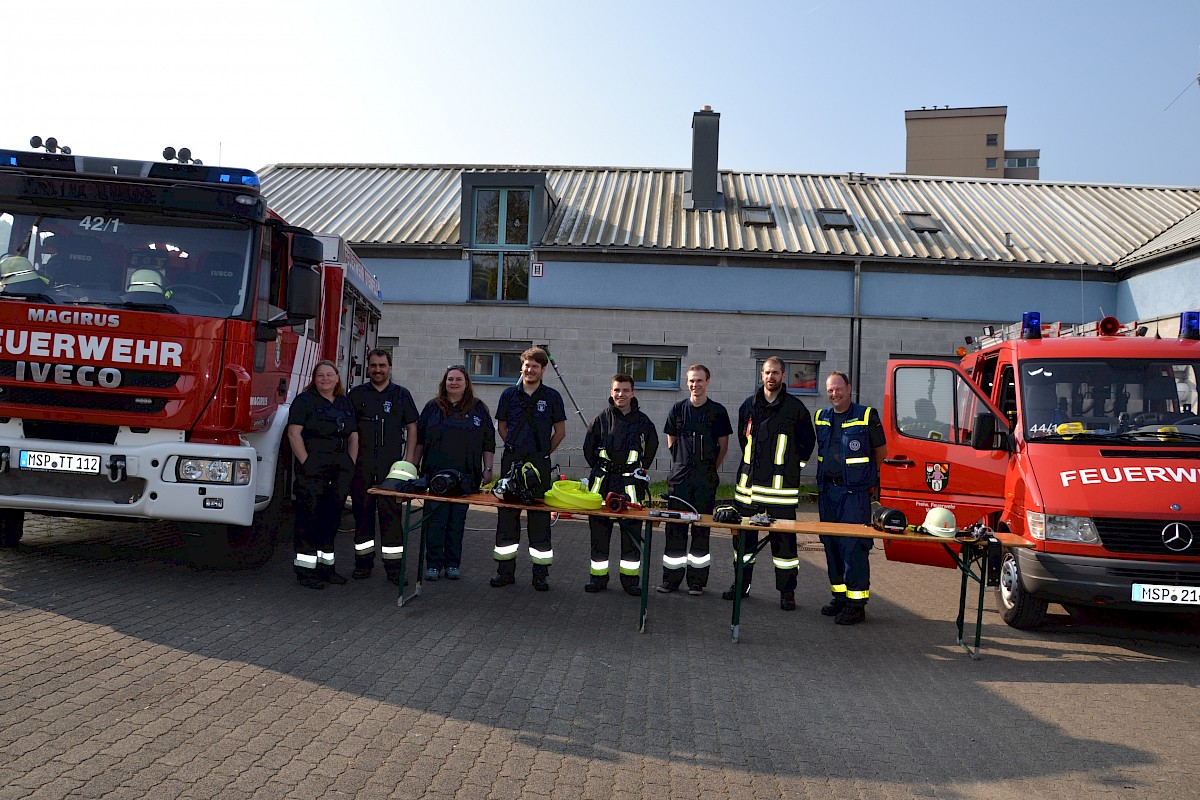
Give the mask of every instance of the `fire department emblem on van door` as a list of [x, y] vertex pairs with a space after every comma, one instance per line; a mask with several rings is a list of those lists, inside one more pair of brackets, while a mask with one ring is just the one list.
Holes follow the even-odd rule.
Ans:
[[947, 487], [949, 478], [949, 462], [936, 462], [934, 463], [926, 463], [925, 468], [925, 478], [927, 486], [934, 492], [941, 492]]

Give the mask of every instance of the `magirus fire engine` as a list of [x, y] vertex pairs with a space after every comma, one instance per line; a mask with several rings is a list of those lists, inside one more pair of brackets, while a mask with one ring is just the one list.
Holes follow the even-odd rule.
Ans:
[[[1021, 323], [971, 340], [972, 353], [960, 348], [961, 366], [934, 360], [889, 361], [883, 415], [890, 453], [882, 469], [882, 502], [918, 519], [935, 505], [950, 509], [961, 528], [979, 522], [1026, 537], [1032, 548], [1004, 552], [997, 606], [1007, 624], [1027, 630], [1041, 624], [1052, 601], [1077, 614], [1098, 606], [1194, 613], [1200, 609], [1200, 360], [1200, 311], [1183, 312], [1178, 339], [1148, 337], [1146, 328], [1109, 318], [1083, 326], [1043, 325], [1037, 312], [1026, 313]], [[888, 559], [955, 566], [919, 546], [888, 542]]]
[[290, 402], [307, 384], [316, 361], [327, 358], [343, 365], [344, 378], [376, 339], [380, 312], [378, 284], [339, 239], [288, 226], [269, 210], [254, 172], [191, 162], [147, 162], [43, 152], [0, 151], [0, 451], [0, 545], [12, 547], [21, 539], [26, 513], [176, 521], [195, 560], [209, 565], [258, 564], [270, 558], [290, 477], [290, 452], [284, 434]]

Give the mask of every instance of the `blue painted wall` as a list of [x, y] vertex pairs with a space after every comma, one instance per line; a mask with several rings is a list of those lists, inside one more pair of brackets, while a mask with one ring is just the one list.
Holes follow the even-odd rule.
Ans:
[[[530, 278], [529, 304], [534, 307], [653, 308], [668, 310], [749, 311], [815, 315], [850, 316], [853, 312], [853, 274], [845, 271], [751, 267], [730, 267], [545, 261], [542, 278]], [[1109, 313], [1128, 320], [1179, 313], [1180, 285], [1191, 281], [1192, 308], [1200, 303], [1200, 266], [1194, 263], [1136, 278], [1129, 286], [1072, 280], [1050, 281], [1018, 278], [867, 272], [862, 275], [860, 313], [865, 316], [923, 319], [1018, 319], [1023, 311], [1040, 310], [1044, 318], [1069, 322], [1091, 321]], [[365, 263], [379, 279], [385, 302], [456, 304], [469, 302], [470, 262], [465, 260], [386, 259], [370, 258]]]
[[546, 261], [543, 278], [530, 278], [530, 304], [536, 306], [610, 308], [634, 307], [673, 310], [754, 311], [847, 316], [852, 312], [853, 275], [843, 272], [812, 270], [646, 264], [606, 264]]
[[1122, 320], [1149, 320], [1164, 317], [1176, 316], [1183, 310], [1200, 310], [1200, 257], [1183, 263], [1133, 277], [1121, 283], [1117, 293], [1117, 303], [1115, 316]]
[[1043, 319], [1074, 323], [1099, 319], [1101, 307], [1105, 314], [1113, 314], [1117, 305], [1115, 284], [1091, 282], [957, 275], [928, 275], [914, 272], [907, 274], [885, 273], [868, 273], [864, 275], [859, 312], [865, 316], [890, 316], [937, 319], [986, 319], [1019, 320], [1024, 311], [1039, 310]]

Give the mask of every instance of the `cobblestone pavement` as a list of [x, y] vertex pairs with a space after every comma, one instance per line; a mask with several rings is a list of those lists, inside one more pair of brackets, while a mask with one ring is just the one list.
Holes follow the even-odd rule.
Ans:
[[[983, 660], [973, 662], [953, 642], [959, 577], [949, 570], [890, 563], [876, 550], [869, 620], [859, 627], [839, 627], [817, 613], [827, 594], [820, 546], [802, 537], [799, 611], [781, 612], [764, 558], [743, 615], [740, 644], [730, 642], [730, 605], [719, 598], [732, 575], [729, 540], [715, 535], [713, 580], [703, 597], [652, 594], [647, 633], [636, 631], [637, 600], [617, 591], [586, 595], [587, 535], [584, 523], [556, 525], [550, 593], [533, 592], [523, 545], [516, 586], [489, 588], [492, 515], [471, 511], [462, 581], [426, 583], [422, 597], [400, 609], [382, 574], [316, 593], [294, 583], [286, 541], [268, 566], [247, 572], [198, 571], [183, 563], [179, 538], [168, 528], [31, 517], [21, 547], [0, 553], [0, 800], [12, 798], [644, 798], [998, 798], [1196, 797], [1200, 774], [1195, 744], [1200, 727], [1200, 648], [1194, 623], [1126, 617], [1087, 627], [1059, 614], [1039, 633], [1015, 632], [987, 610]], [[352, 545], [347, 534], [338, 541], [339, 568], [348, 574]]]

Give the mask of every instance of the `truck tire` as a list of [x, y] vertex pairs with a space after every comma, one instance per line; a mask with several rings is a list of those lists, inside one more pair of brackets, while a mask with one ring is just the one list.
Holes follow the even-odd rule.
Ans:
[[24, 511], [17, 509], [0, 509], [0, 548], [16, 548], [23, 535]]
[[284, 464], [278, 464], [276, 470], [272, 499], [266, 508], [256, 513], [252, 524], [247, 526], [194, 524], [184, 528], [184, 543], [188, 560], [196, 567], [215, 569], [243, 569], [260, 567], [270, 560], [283, 527], [287, 481]]
[[1016, 554], [1010, 550], [1005, 550], [1001, 568], [1000, 587], [997, 596], [997, 606], [1002, 617], [1007, 624], [1019, 630], [1033, 630], [1041, 626], [1044, 621], [1048, 608], [1048, 602], [1029, 594], [1022, 584]]

